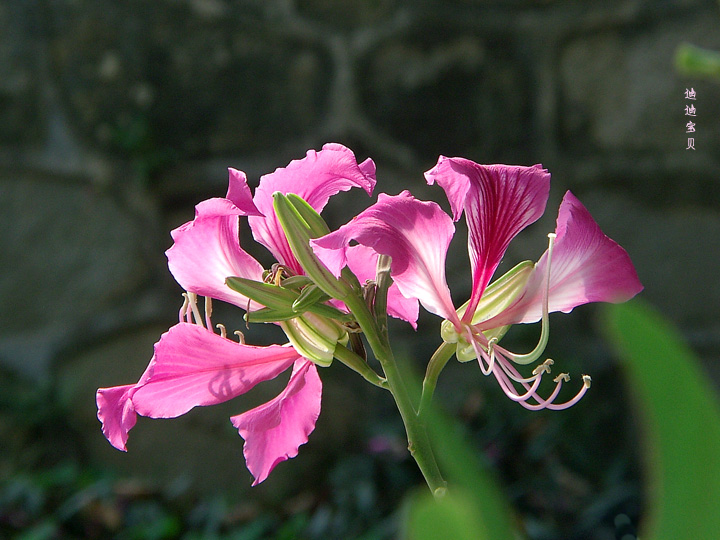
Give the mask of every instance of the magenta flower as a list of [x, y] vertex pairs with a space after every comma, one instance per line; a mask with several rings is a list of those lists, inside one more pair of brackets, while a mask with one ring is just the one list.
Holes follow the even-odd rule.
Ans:
[[[429, 311], [445, 319], [441, 333], [445, 342], [456, 344], [456, 355], [461, 362], [477, 358], [483, 373], [494, 375], [506, 395], [530, 409], [563, 409], [577, 402], [590, 386], [590, 377], [584, 376], [581, 390], [566, 403], [554, 403], [568, 374], [556, 376], [554, 391], [545, 399], [537, 393], [543, 373], [550, 371], [551, 359], [537, 366], [530, 377], [521, 376], [514, 364], [528, 364], [538, 359], [544, 350], [548, 336], [548, 312], [568, 312], [578, 305], [597, 301], [624, 302], [643, 289], [626, 251], [603, 233], [582, 204], [568, 191], [561, 203], [555, 233], [550, 235], [549, 247], [537, 263], [523, 262], [490, 285], [491, 279], [513, 237], [543, 214], [548, 197], [550, 174], [540, 166], [528, 167], [497, 165], [484, 166], [462, 158], [440, 157], [436, 166], [425, 174], [429, 184], [438, 183], [446, 192], [453, 214], [452, 220], [436, 203], [419, 201], [406, 191], [396, 196], [380, 195], [377, 203], [334, 232], [310, 242], [316, 254], [336, 276], [348, 262], [347, 258], [352, 241], [392, 258], [391, 274], [401, 293], [408, 298], [415, 298]], [[453, 220], [458, 221], [464, 211], [469, 231], [468, 244], [472, 275], [472, 293], [467, 303], [455, 310], [445, 276], [445, 258], [454, 230]], [[542, 321], [542, 334], [537, 348], [527, 355], [515, 354], [497, 344], [511, 324]]]
[[[370, 195], [375, 185], [375, 164], [369, 159], [359, 164], [350, 150], [338, 144], [326, 144], [320, 152], [309, 151], [305, 157], [262, 177], [253, 197], [244, 173], [230, 168], [228, 196], [204, 201], [197, 205], [195, 219], [172, 231], [174, 244], [167, 252], [170, 272], [187, 292], [179, 323], [164, 334], [155, 346], [153, 358], [137, 384], [98, 389], [97, 395], [98, 415], [109, 443], [125, 451], [129, 431], [136, 424], [136, 414], [153, 418], [170, 418], [182, 415], [194, 407], [221, 403], [248, 391], [260, 382], [272, 379], [292, 366], [292, 374], [286, 388], [275, 399], [230, 419], [245, 441], [244, 452], [248, 468], [255, 478], [253, 486], [265, 480], [277, 463], [297, 455], [299, 446], [306, 443], [319, 415], [322, 387], [316, 365], [330, 365], [337, 344], [347, 341], [347, 331], [336, 321], [308, 313], [279, 323], [292, 343], [258, 347], [227, 339], [225, 328], [218, 324], [220, 335], [213, 332], [210, 298], [231, 303], [252, 313], [265, 307], [228, 286], [227, 278], [238, 277], [262, 283], [268, 275], [259, 262], [241, 248], [238, 241], [240, 216], [247, 216], [254, 238], [271, 252], [281, 266], [269, 275], [274, 284], [285, 277], [303, 274], [303, 269], [293, 254], [273, 208], [273, 192], [296, 193], [319, 213], [332, 195], [359, 186]], [[372, 278], [377, 254], [358, 247], [350, 253], [353, 269], [360, 280]], [[390, 312], [414, 324], [417, 317], [417, 300], [408, 301], [395, 289], [389, 301]], [[196, 302], [197, 296], [206, 296], [205, 316], [201, 315]]]

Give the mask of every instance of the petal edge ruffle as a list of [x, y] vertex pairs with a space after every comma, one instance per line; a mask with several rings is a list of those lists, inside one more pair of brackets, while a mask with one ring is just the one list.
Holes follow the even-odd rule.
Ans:
[[315, 366], [312, 362], [303, 359], [296, 362], [290, 379], [286, 388], [275, 398], [266, 403], [239, 415], [231, 417], [231, 422], [245, 441], [243, 452], [245, 456], [247, 466], [254, 478], [253, 486], [264, 481], [278, 463], [297, 456], [300, 446], [307, 442], [309, 434], [313, 431], [320, 412], [322, 385]]

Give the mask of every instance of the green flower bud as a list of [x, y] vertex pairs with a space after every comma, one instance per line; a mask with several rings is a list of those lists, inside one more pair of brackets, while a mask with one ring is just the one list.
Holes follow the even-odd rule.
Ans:
[[296, 350], [304, 357], [323, 367], [329, 366], [332, 362], [337, 344], [346, 345], [349, 339], [346, 330], [334, 321], [311, 313], [306, 313], [298, 317], [278, 323], [281, 327]]
[[318, 287], [331, 297], [342, 299], [352, 292], [349, 286], [336, 278], [315, 255], [309, 244], [309, 239], [327, 234], [329, 230], [315, 210], [299, 197], [290, 197], [277, 192], [273, 194], [275, 212], [287, 238], [291, 250], [306, 273]]

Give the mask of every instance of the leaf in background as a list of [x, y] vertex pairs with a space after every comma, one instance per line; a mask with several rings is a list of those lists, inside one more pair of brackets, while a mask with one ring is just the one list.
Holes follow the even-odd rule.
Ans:
[[513, 516], [507, 496], [500, 488], [490, 468], [483, 463], [478, 449], [473, 449], [463, 439], [459, 424], [433, 408], [427, 416], [428, 429], [440, 468], [447, 477], [449, 488], [448, 494], [437, 503], [426, 487], [410, 499], [404, 538], [408, 540], [434, 540], [446, 538], [456, 540], [512, 540], [520, 537], [513, 523]]
[[623, 304], [605, 306], [606, 335], [616, 347], [623, 361], [630, 387], [639, 406], [644, 427], [648, 506], [640, 537], [649, 540], [691, 540], [717, 538], [720, 530], [720, 405], [709, 380], [703, 373], [699, 363], [674, 328], [655, 311], [643, 303], [635, 301]]
[[675, 58], [676, 67], [680, 74], [686, 76], [701, 76], [714, 79], [720, 81], [720, 52], [703, 49], [686, 43], [679, 46], [676, 51]]

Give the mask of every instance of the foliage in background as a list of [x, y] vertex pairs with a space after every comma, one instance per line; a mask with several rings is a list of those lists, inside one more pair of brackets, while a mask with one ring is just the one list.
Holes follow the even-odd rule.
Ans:
[[629, 384], [633, 391], [642, 416], [645, 448], [646, 482], [649, 503], [641, 538], [653, 540], [688, 540], [716, 537], [720, 526], [718, 503], [720, 499], [720, 405], [709, 380], [702, 372], [698, 361], [683, 342], [678, 332], [655, 311], [637, 301], [622, 305], [608, 306], [605, 311], [607, 338], [614, 344], [623, 360]]
[[703, 49], [690, 44], [683, 44], [677, 49], [675, 60], [678, 71], [682, 74], [688, 76], [699, 76], [714, 79], [720, 82], [720, 52]]

